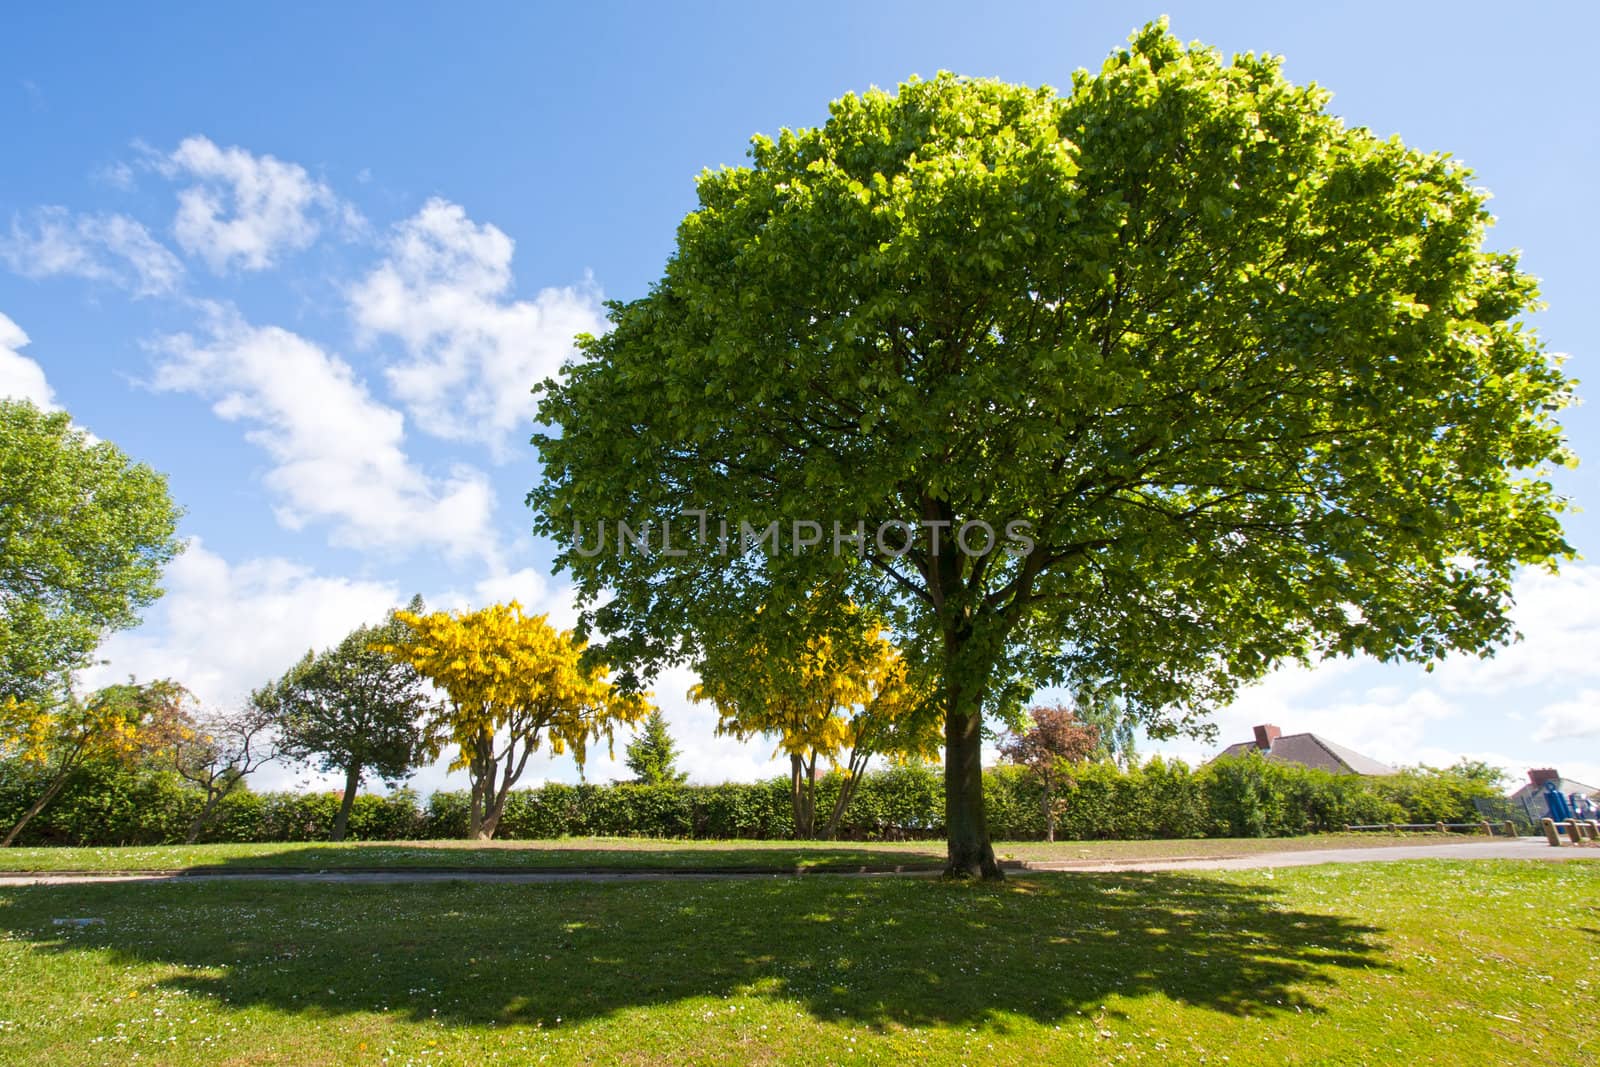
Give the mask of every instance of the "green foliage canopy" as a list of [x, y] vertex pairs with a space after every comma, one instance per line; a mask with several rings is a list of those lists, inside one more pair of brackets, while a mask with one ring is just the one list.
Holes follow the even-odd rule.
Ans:
[[133, 462], [112, 443], [93, 440], [62, 412], [44, 413], [30, 402], [0, 399], [0, 695], [35, 701], [55, 699], [66, 691], [73, 671], [85, 666], [108, 631], [130, 627], [139, 622], [139, 610], [160, 597], [159, 579], [164, 566], [182, 549], [175, 532], [181, 512], [170, 500], [165, 477], [144, 464]]
[[[791, 603], [826, 580], [892, 621], [903, 645], [932, 663], [943, 688], [952, 872], [995, 874], [983, 821], [979, 754], [984, 711], [1010, 712], [1039, 684], [1107, 680], [1153, 736], [1204, 729], [1208, 711], [1281, 661], [1350, 654], [1430, 662], [1454, 650], [1483, 654], [1510, 637], [1509, 588], [1515, 567], [1569, 558], [1547, 469], [1569, 461], [1555, 417], [1573, 384], [1520, 320], [1537, 296], [1513, 255], [1485, 251], [1486, 196], [1459, 162], [1348, 126], [1327, 111], [1328, 92], [1287, 82], [1276, 58], [1185, 47], [1155, 23], [1064, 93], [946, 75], [834, 101], [825, 125], [754, 139], [750, 165], [704, 173], [664, 275], [646, 298], [611, 305], [612, 331], [583, 341], [581, 359], [543, 389], [542, 482], [530, 495], [538, 531], [558, 541], [610, 661], [647, 675], [721, 641], [767, 603]], [[799, 553], [581, 551], [580, 529], [607, 522], [682, 530], [695, 510], [725, 521], [854, 523], [1031, 523], [1031, 550], [970, 557], [924, 536], [902, 555], [867, 540], [863, 558], [819, 548]]]

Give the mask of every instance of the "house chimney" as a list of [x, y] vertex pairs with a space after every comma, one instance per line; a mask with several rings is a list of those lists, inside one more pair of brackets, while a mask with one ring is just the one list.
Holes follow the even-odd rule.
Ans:
[[1536, 788], [1540, 788], [1547, 781], [1560, 781], [1560, 776], [1557, 770], [1552, 768], [1541, 768], [1539, 769], [1530, 769], [1528, 773], [1531, 784]]
[[1273, 744], [1281, 735], [1281, 730], [1277, 726], [1269, 724], [1254, 726], [1255, 745], [1258, 749], [1264, 752], [1270, 750]]

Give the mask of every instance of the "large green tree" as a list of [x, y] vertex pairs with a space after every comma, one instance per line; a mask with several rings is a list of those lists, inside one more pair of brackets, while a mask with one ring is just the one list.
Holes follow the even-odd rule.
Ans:
[[140, 610], [160, 596], [159, 578], [164, 567], [181, 549], [175, 530], [181, 513], [169, 498], [165, 477], [143, 464], [132, 461], [112, 443], [95, 440], [74, 426], [66, 412], [45, 413], [28, 401], [0, 400], [0, 696], [44, 705], [65, 697], [72, 672], [87, 665], [106, 633], [137, 624]]
[[[320, 771], [342, 773], [345, 785], [330, 839], [343, 841], [357, 792], [364, 777], [371, 776], [393, 783], [406, 778], [423, 754], [422, 722], [438, 708], [429, 686], [412, 665], [388, 650], [408, 639], [410, 630], [391, 613], [380, 625], [358, 627], [333, 647], [306, 655], [279, 679], [252, 694], [252, 703], [268, 711], [277, 722], [284, 755], [313, 762]], [[419, 615], [425, 608], [419, 595], [404, 610]]]
[[[792, 603], [824, 581], [842, 582], [852, 600], [892, 620], [900, 645], [933, 667], [944, 701], [948, 872], [998, 878], [982, 806], [981, 746], [986, 713], [1010, 717], [1037, 685], [1106, 684], [1152, 736], [1203, 729], [1208, 712], [1282, 661], [1351, 654], [1429, 662], [1456, 650], [1484, 654], [1506, 639], [1514, 569], [1570, 557], [1546, 468], [1569, 461], [1555, 417], [1572, 385], [1520, 319], [1535, 303], [1535, 284], [1510, 254], [1485, 251], [1486, 195], [1461, 163], [1346, 124], [1327, 111], [1328, 92], [1288, 83], [1276, 58], [1185, 47], [1156, 23], [1063, 93], [945, 75], [834, 101], [825, 125], [754, 139], [751, 165], [704, 173], [663, 277], [643, 299], [611, 305], [611, 331], [582, 341], [581, 358], [544, 387], [536, 529], [559, 542], [606, 658], [645, 677], [722, 642], [763, 605]], [[982, 554], [980, 522], [1023, 535]], [[832, 534], [861, 522], [867, 536], [841, 546]]]

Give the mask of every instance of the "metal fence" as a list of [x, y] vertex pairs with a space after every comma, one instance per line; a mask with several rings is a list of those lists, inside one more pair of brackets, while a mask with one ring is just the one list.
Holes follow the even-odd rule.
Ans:
[[1519, 834], [1530, 835], [1538, 833], [1539, 820], [1545, 816], [1543, 800], [1537, 800], [1531, 806], [1526, 798], [1499, 797], [1495, 798], [1473, 798], [1473, 804], [1483, 818], [1498, 827], [1509, 821], [1515, 825]]

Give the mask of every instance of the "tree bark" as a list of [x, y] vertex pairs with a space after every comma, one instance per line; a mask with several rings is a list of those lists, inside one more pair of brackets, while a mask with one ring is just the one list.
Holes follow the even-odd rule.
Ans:
[[1043, 801], [1046, 832], [1046, 841], [1051, 843], [1055, 842], [1056, 826], [1056, 814], [1053, 795], [1053, 783], [1047, 778], [1043, 788]]
[[347, 769], [345, 787], [340, 807], [332, 828], [331, 841], [340, 842], [345, 839], [349, 819], [360, 783], [362, 767], [359, 763], [354, 763]]
[[469, 816], [468, 835], [469, 839], [478, 840], [485, 840], [483, 831], [484, 813], [483, 795], [484, 788], [480, 780], [472, 782]]
[[474, 752], [469, 766], [470, 798], [468, 838], [475, 840], [487, 840], [483, 829], [487, 805], [487, 800], [493, 789], [497, 767], [496, 762], [493, 758], [492, 741], [486, 746], [481, 740], [474, 742]]
[[860, 751], [852, 750], [834, 807], [823, 834], [824, 840], [832, 840], [836, 839], [842, 819], [865, 772], [866, 766], [871, 757], [870, 751]]
[[502, 792], [489, 804], [480, 828], [478, 839], [485, 841], [492, 839], [505, 810], [509, 796], [509, 789]]
[[809, 762], [803, 755], [791, 754], [791, 795], [796, 839], [812, 839], [815, 833], [815, 756]]
[[823, 840], [833, 840], [837, 837], [844, 813], [853, 795], [857, 776], [853, 774], [848, 774], [841, 779], [840, 788], [831, 813], [821, 835]]
[[218, 791], [208, 791], [209, 795], [201, 811], [192, 822], [184, 842], [187, 846], [196, 844], [200, 835], [206, 827], [213, 813], [228, 790]]
[[984, 761], [982, 757], [982, 700], [966, 697], [961, 685], [949, 685], [950, 700], [944, 712], [944, 824], [948, 852], [944, 878], [1005, 878], [995, 859], [995, 851], [989, 844], [989, 820], [984, 812]]
[[[486, 841], [492, 839], [507, 806], [511, 790], [520, 778], [537, 743], [537, 730], [521, 740], [521, 755], [517, 755], [518, 741], [513, 737], [500, 760], [489, 759], [489, 771], [484, 778], [483, 815], [476, 834], [476, 839]], [[497, 784], [496, 767], [501, 771]]]
[[73, 767], [65, 767], [55, 778], [41, 795], [11, 828], [0, 843], [0, 847], [11, 847], [24, 828], [60, 791], [71, 774]]

